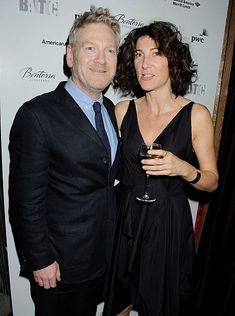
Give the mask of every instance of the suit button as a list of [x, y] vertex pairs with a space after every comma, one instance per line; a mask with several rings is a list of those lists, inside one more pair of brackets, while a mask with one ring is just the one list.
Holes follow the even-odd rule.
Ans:
[[102, 159], [104, 164], [107, 164], [108, 160], [107, 162], [107, 158], [103, 157], [103, 159]]

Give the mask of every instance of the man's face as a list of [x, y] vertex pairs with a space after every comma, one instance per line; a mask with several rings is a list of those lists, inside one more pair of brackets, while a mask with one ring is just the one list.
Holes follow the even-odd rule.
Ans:
[[68, 45], [67, 50], [67, 64], [72, 70], [72, 79], [78, 87], [92, 98], [97, 99], [102, 91], [110, 84], [116, 72], [117, 60], [117, 47], [114, 33], [109, 27], [102, 23], [92, 23], [94, 24], [89, 24], [84, 27], [79, 29], [76, 42], [74, 45]]

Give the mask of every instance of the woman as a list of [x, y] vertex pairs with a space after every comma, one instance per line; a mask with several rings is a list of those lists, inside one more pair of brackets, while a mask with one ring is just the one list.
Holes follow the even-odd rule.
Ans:
[[[116, 107], [116, 115], [122, 141], [122, 154], [123, 164], [120, 218], [120, 225], [117, 233], [116, 244], [113, 259], [113, 273], [111, 278], [109, 296], [105, 306], [104, 315], [128, 315], [133, 306], [141, 316], [167, 316], [190, 315], [190, 302], [192, 291], [192, 275], [194, 255], [194, 239], [191, 212], [185, 190], [187, 182], [197, 189], [210, 192], [216, 189], [218, 181], [211, 116], [207, 108], [184, 97], [196, 74], [188, 45], [182, 42], [181, 34], [175, 26], [166, 22], [154, 22], [149, 25], [133, 30], [126, 38], [120, 49], [118, 70], [115, 79], [115, 86], [125, 95], [131, 94], [143, 96], [134, 99], [119, 102]], [[162, 145], [164, 149], [152, 150], [148, 152], [161, 158], [143, 159], [140, 163], [139, 149], [142, 142], [149, 143], [156, 142]], [[145, 172], [150, 175], [151, 194], [157, 198], [154, 203], [141, 203], [135, 198], [144, 192]], [[196, 155], [198, 168], [193, 162]]]

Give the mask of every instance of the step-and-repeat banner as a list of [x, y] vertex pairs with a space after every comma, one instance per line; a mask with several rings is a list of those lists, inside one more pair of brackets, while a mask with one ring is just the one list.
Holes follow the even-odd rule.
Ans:
[[[1, 129], [3, 169], [3, 179], [9, 266], [13, 308], [14, 316], [33, 316], [33, 305], [30, 298], [28, 281], [23, 278], [19, 277], [19, 265], [10, 226], [8, 220], [8, 168], [9, 164], [8, 147], [9, 131], [17, 109], [26, 101], [35, 96], [54, 89], [61, 80], [66, 80], [63, 70], [63, 63], [67, 36], [76, 14], [89, 10], [91, 5], [108, 7], [118, 20], [121, 26], [122, 38], [134, 28], [145, 25], [154, 20], [164, 20], [176, 24], [180, 29], [184, 38], [190, 45], [193, 57], [199, 68], [199, 76], [197, 82], [192, 85], [188, 92], [188, 97], [193, 100], [204, 104], [213, 113], [220, 63], [228, 4], [228, 0], [145, 0], [141, 1], [125, 0], [94, 0], [90, 2], [85, 0], [0, 0], [0, 39], [1, 43], [0, 56], [0, 81]], [[106, 94], [115, 102], [119, 101], [119, 96], [110, 88]], [[195, 220], [197, 206], [196, 202], [191, 201], [193, 219]], [[102, 314], [102, 305], [100, 305], [97, 315]]]

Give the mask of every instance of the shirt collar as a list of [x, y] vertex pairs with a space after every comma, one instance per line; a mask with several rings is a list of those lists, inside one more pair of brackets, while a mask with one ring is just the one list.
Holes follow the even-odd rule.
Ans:
[[102, 92], [98, 100], [94, 100], [91, 98], [85, 93], [75, 84], [71, 78], [70, 77], [65, 86], [65, 88], [70, 94], [76, 102], [81, 107], [86, 106], [84, 107], [90, 108], [93, 104], [96, 101], [101, 103], [102, 105], [103, 103], [103, 97]]

